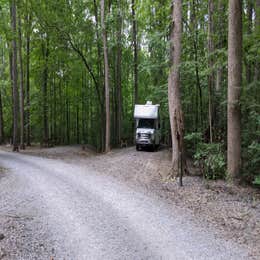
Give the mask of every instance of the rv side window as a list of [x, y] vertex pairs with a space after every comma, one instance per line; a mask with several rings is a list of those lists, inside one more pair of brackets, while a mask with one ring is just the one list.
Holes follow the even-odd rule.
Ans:
[[149, 128], [153, 129], [154, 128], [154, 124], [155, 120], [153, 119], [139, 119], [138, 128]]

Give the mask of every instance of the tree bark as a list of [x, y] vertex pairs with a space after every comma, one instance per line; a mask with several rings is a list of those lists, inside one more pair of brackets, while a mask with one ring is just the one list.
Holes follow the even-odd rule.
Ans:
[[13, 145], [13, 151], [19, 151], [19, 144], [18, 146], [19, 138], [19, 126], [18, 128], [19, 122], [19, 93], [17, 81], [18, 76], [17, 73], [17, 46], [16, 37], [17, 33], [16, 24], [16, 2], [17, 1], [13, 0], [11, 2], [11, 23], [13, 36], [12, 43], [12, 80], [13, 100], [13, 141], [12, 139]]
[[107, 36], [105, 22], [105, 7], [104, 0], [100, 0], [101, 12], [101, 21], [102, 31], [104, 59], [105, 82], [105, 101], [106, 119], [105, 138], [105, 151], [106, 153], [110, 151], [110, 101], [109, 74], [109, 68], [108, 57], [107, 40]]
[[171, 46], [170, 53], [171, 63], [171, 67], [169, 76], [168, 81], [168, 97], [170, 118], [172, 141], [172, 174], [176, 176], [180, 176], [180, 184], [182, 187], [182, 165], [185, 165], [184, 160], [183, 151], [184, 153], [183, 141], [184, 127], [182, 110], [180, 96], [180, 75], [181, 53], [182, 22], [182, 0], [174, 0], [173, 3], [173, 7], [172, 20], [170, 42]]
[[43, 138], [42, 142], [44, 146], [48, 146], [49, 135], [48, 118], [48, 75], [48, 62], [49, 52], [48, 39], [46, 39], [46, 47], [44, 43], [42, 47], [42, 48], [44, 60], [43, 77], [42, 88], [43, 102], [42, 107], [43, 111]]
[[132, 24], [133, 30], [133, 40], [134, 58], [134, 104], [138, 104], [138, 51], [137, 34], [137, 26], [136, 15], [135, 8], [136, 10], [136, 5], [135, 0], [132, 0], [132, 20], [133, 26]]
[[[2, 90], [0, 86], [0, 144], [3, 144], [5, 140], [4, 129], [3, 111], [2, 94]], [[3, 69], [0, 76], [2, 77], [2, 74], [4, 70], [5, 64], [4, 51], [4, 47], [1, 52], [1, 56]], [[1, 41], [1, 36], [0, 39]]]
[[2, 101], [1, 88], [0, 91], [0, 144], [3, 144], [4, 142], [5, 137], [4, 134], [4, 124], [3, 115], [3, 111], [2, 107], [3, 109]]
[[27, 146], [31, 146], [31, 131], [30, 112], [30, 31], [29, 27], [31, 26], [31, 21], [30, 16], [31, 15], [27, 14], [26, 23], [27, 21], [26, 40], [26, 93], [25, 91], [26, 97], [26, 142]]
[[122, 85], [121, 76], [122, 56], [122, 42], [121, 44], [122, 36], [122, 19], [120, 5], [120, 0], [118, 1], [118, 5], [119, 11], [118, 9], [117, 28], [117, 56], [116, 65], [117, 85], [117, 104], [118, 102], [117, 109], [117, 119], [116, 117], [117, 123], [117, 144], [120, 144], [121, 139], [122, 117]]
[[24, 77], [23, 66], [22, 47], [22, 41], [21, 22], [21, 18], [19, 12], [18, 13], [18, 40], [19, 46], [18, 50], [20, 67], [20, 149], [24, 150], [25, 149], [24, 136]]
[[209, 0], [208, 3], [208, 15], [209, 19], [208, 24], [208, 66], [210, 71], [208, 77], [208, 111], [209, 127], [210, 141], [212, 144], [213, 140], [213, 109], [214, 111], [213, 104], [214, 104], [213, 97], [214, 74], [213, 69], [214, 63], [212, 55], [213, 55], [214, 47], [213, 35], [214, 31], [213, 26], [213, 21], [214, 5], [213, 0]]
[[236, 0], [229, 0], [229, 7], [228, 40], [228, 121], [227, 123], [228, 127], [227, 144], [228, 142], [227, 154], [228, 174], [230, 179], [234, 181], [236, 177], [238, 177], [240, 173], [241, 163], [241, 121], [240, 97], [240, 93], [242, 81], [242, 1]]

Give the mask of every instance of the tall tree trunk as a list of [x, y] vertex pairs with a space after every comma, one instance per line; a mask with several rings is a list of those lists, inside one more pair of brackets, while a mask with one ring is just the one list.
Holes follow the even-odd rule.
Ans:
[[26, 142], [27, 146], [31, 146], [31, 131], [30, 112], [30, 31], [29, 27], [31, 26], [30, 17], [30, 16], [28, 13], [26, 19], [27, 24], [26, 37], [26, 94], [25, 92], [26, 96]]
[[132, 24], [133, 30], [133, 39], [134, 57], [134, 104], [137, 104], [138, 102], [138, 51], [137, 34], [137, 29], [136, 12], [136, 5], [135, 0], [132, 0], [132, 20], [133, 26]]
[[4, 124], [3, 115], [3, 111], [2, 107], [3, 109], [2, 101], [1, 88], [0, 91], [0, 144], [3, 144], [4, 142], [5, 137], [4, 134]]
[[43, 77], [42, 88], [43, 102], [42, 106], [43, 112], [43, 144], [44, 146], [48, 146], [49, 133], [48, 120], [48, 77], [48, 62], [49, 52], [48, 39], [46, 39], [46, 46], [43, 44], [42, 48], [44, 60]]
[[214, 111], [213, 104], [214, 104], [213, 97], [214, 74], [213, 69], [214, 63], [212, 55], [213, 55], [214, 48], [213, 35], [214, 31], [213, 26], [213, 21], [214, 5], [213, 0], [209, 0], [208, 3], [208, 15], [209, 19], [208, 24], [208, 66], [210, 71], [208, 77], [208, 108], [209, 128], [209, 135], [211, 144], [213, 141], [213, 109]]
[[238, 0], [229, 0], [229, 7], [228, 40], [228, 119], [227, 123], [228, 127], [228, 133], [227, 137], [228, 145], [227, 153], [228, 173], [231, 180], [233, 180], [239, 176], [241, 165], [241, 130], [240, 93], [242, 81], [242, 1]]
[[121, 44], [122, 38], [122, 18], [121, 11], [120, 0], [118, 2], [118, 18], [117, 24], [118, 22], [117, 29], [117, 59], [116, 63], [117, 87], [117, 103], [118, 101], [117, 110], [117, 128], [118, 126], [117, 133], [118, 133], [117, 138], [117, 144], [120, 144], [121, 139], [122, 117], [122, 85], [121, 76], [122, 56], [122, 42]]
[[24, 77], [23, 66], [22, 47], [22, 41], [21, 22], [21, 18], [19, 12], [18, 13], [18, 40], [19, 46], [18, 50], [20, 67], [20, 149], [24, 150], [25, 149], [24, 138]]
[[19, 138], [19, 95], [18, 84], [17, 77], [18, 79], [17, 70], [17, 48], [16, 37], [17, 33], [16, 26], [16, 2], [17, 1], [13, 0], [11, 2], [11, 23], [13, 36], [12, 43], [12, 80], [13, 100], [13, 147], [13, 151], [19, 151], [19, 144], [18, 146]]
[[105, 140], [105, 127], [106, 129], [105, 122], [105, 109], [103, 101], [104, 99], [103, 94], [105, 91], [103, 82], [103, 78], [102, 59], [102, 50], [100, 38], [99, 28], [98, 11], [98, 7], [96, 1], [97, 0], [93, 0], [94, 8], [95, 23], [96, 31], [97, 44], [98, 72], [98, 85], [101, 86], [102, 100], [100, 103], [100, 126], [101, 146], [101, 151], [104, 151], [105, 147], [104, 148]]
[[184, 153], [183, 141], [184, 127], [183, 116], [180, 97], [180, 75], [181, 53], [182, 22], [182, 0], [174, 0], [173, 3], [173, 8], [171, 30], [170, 42], [171, 46], [170, 51], [171, 63], [171, 67], [169, 76], [168, 81], [168, 97], [170, 118], [172, 141], [172, 174], [176, 176], [180, 176], [180, 184], [182, 187], [182, 165], [184, 165]]
[[106, 116], [106, 120], [105, 139], [105, 152], [109, 152], [110, 150], [110, 95], [109, 90], [110, 92], [109, 83], [109, 68], [108, 57], [107, 40], [107, 36], [105, 22], [105, 7], [104, 0], [100, 0], [101, 12], [101, 21], [102, 31], [104, 59], [105, 80], [105, 102]]
[[[2, 90], [0, 86], [0, 144], [3, 144], [5, 140], [4, 129], [3, 111], [2, 96]], [[4, 68], [5, 66], [4, 49], [4, 47], [1, 51], [1, 56], [3, 69]], [[4, 69], [1, 71], [1, 75], [0, 75], [2, 78], [2, 74], [4, 70]], [[1, 36], [0, 39], [1, 41]]]

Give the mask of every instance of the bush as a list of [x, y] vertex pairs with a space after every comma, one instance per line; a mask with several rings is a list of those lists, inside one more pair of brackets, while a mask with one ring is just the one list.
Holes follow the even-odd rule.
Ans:
[[225, 178], [226, 174], [226, 162], [224, 154], [222, 145], [219, 143], [204, 143], [202, 140], [202, 133], [190, 133], [184, 137], [185, 143], [189, 153], [192, 153], [195, 161], [195, 165], [199, 167], [202, 174], [204, 178], [209, 179], [214, 179]]
[[243, 178], [247, 181], [251, 183], [252, 183], [253, 180], [257, 181], [258, 180], [257, 175], [259, 178], [260, 162], [260, 145], [258, 142], [254, 141], [245, 149], [243, 156], [243, 166], [242, 170], [243, 174]]
[[199, 132], [192, 132], [194, 133], [187, 134], [184, 138], [185, 142], [185, 146], [186, 150], [190, 156], [196, 152], [197, 145], [201, 143], [202, 143], [202, 134]]
[[226, 164], [225, 157], [223, 152], [222, 145], [218, 143], [199, 143], [196, 150], [195, 155], [194, 153], [195, 165], [199, 166], [205, 179], [214, 179], [225, 178], [226, 176]]
[[247, 182], [256, 185], [259, 179], [260, 169], [260, 138], [259, 140], [260, 134], [260, 119], [259, 106], [252, 106], [250, 107], [251, 111], [247, 113], [249, 117], [245, 122], [245, 126], [242, 132], [243, 133], [242, 140], [243, 140], [242, 145], [242, 157], [243, 161], [242, 168], [242, 178]]

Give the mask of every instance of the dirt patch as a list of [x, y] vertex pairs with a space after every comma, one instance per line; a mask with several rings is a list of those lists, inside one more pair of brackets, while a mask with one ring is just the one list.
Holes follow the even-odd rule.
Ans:
[[[33, 145], [29, 147], [28, 148], [27, 146], [25, 150], [20, 150], [19, 152], [23, 154], [26, 154], [34, 156], [38, 156], [46, 158], [55, 159], [67, 159], [79, 157], [88, 157], [96, 154], [95, 150], [94, 148], [90, 146], [86, 146], [82, 147], [81, 145], [67, 146], [59, 146], [48, 148], [42, 148], [38, 145]], [[7, 145], [8, 146], [0, 146], [0, 149], [10, 152], [13, 151], [11, 147]]]

